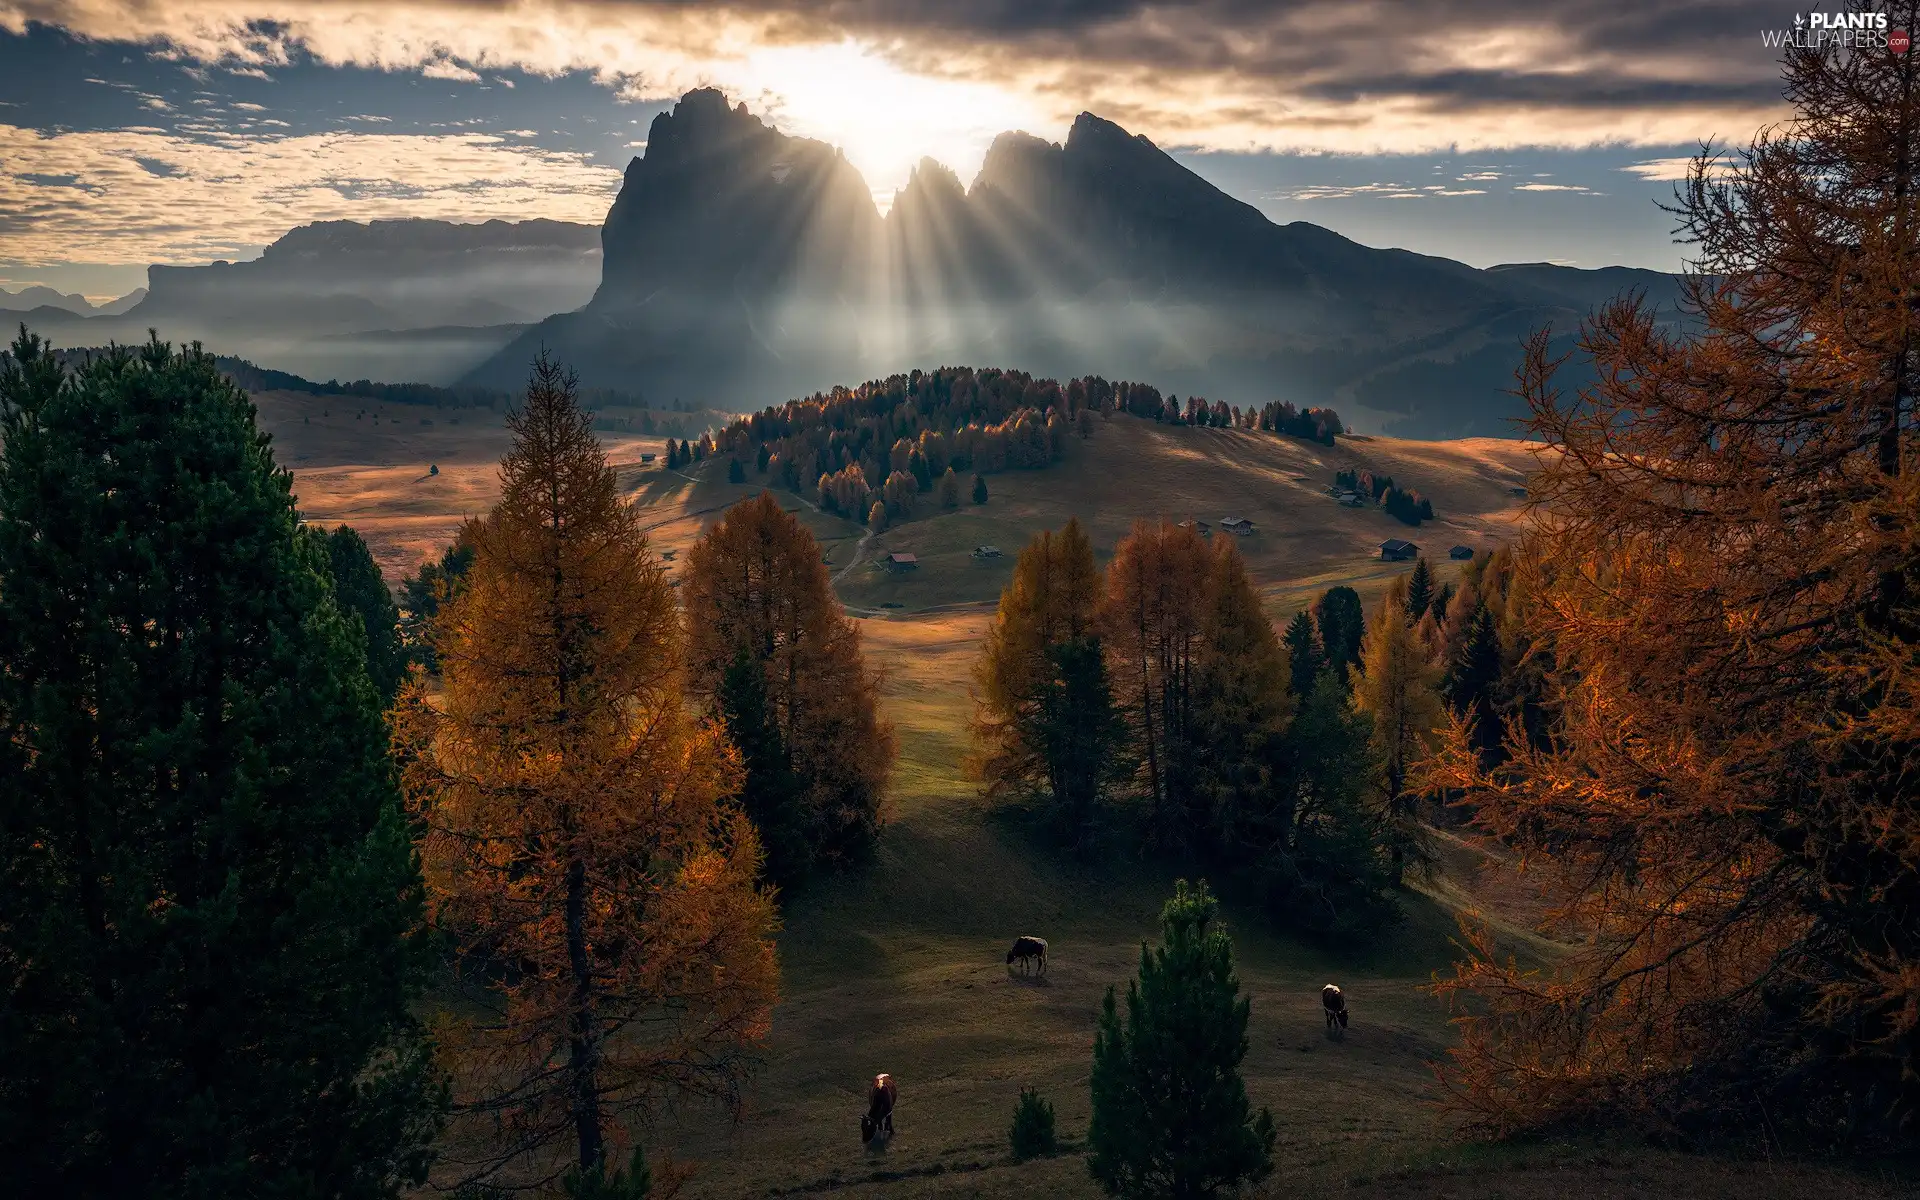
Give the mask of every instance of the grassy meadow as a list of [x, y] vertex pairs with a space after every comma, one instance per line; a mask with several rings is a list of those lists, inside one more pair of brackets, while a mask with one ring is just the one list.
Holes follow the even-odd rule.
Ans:
[[[698, 1167], [684, 1195], [703, 1198], [830, 1194], [854, 1197], [1097, 1196], [1077, 1153], [1014, 1165], [1006, 1135], [1020, 1087], [1035, 1086], [1057, 1106], [1060, 1134], [1071, 1148], [1085, 1135], [1094, 1020], [1105, 988], [1130, 977], [1177, 871], [1122, 854], [1083, 863], [1037, 850], [1014, 823], [984, 808], [965, 772], [970, 673], [993, 602], [1028, 536], [1079, 515], [1103, 559], [1136, 517], [1250, 517], [1260, 530], [1240, 543], [1273, 617], [1283, 619], [1338, 582], [1371, 599], [1410, 564], [1381, 564], [1375, 547], [1387, 537], [1415, 540], [1450, 579], [1445, 550], [1458, 541], [1487, 549], [1511, 535], [1524, 503], [1512, 495], [1530, 463], [1523, 444], [1486, 439], [1449, 443], [1344, 438], [1337, 449], [1245, 432], [1165, 427], [1116, 416], [1056, 468], [989, 476], [990, 503], [941, 513], [928, 496], [921, 516], [873, 536], [789, 493], [776, 494], [811, 527], [884, 680], [885, 710], [900, 738], [889, 823], [870, 871], [818, 883], [787, 900], [780, 949], [785, 985], [765, 1063], [738, 1125], [704, 1105], [666, 1111], [644, 1140]], [[1431, 1065], [1452, 1038], [1446, 1011], [1422, 988], [1450, 963], [1458, 913], [1483, 910], [1516, 953], [1538, 959], [1553, 949], [1527, 929], [1533, 905], [1524, 877], [1468, 839], [1447, 840], [1440, 873], [1405, 896], [1406, 921], [1372, 945], [1326, 947], [1299, 940], [1229, 903], [1226, 910], [1252, 1015], [1245, 1079], [1255, 1104], [1271, 1106], [1280, 1134], [1271, 1196], [1333, 1193], [1358, 1197], [1778, 1197], [1905, 1194], [1891, 1174], [1687, 1156], [1598, 1140], [1487, 1147], [1458, 1140], [1438, 1101]], [[318, 416], [321, 398], [265, 397], [261, 411], [309, 519], [359, 528], [391, 580], [411, 570], [491, 502], [504, 433], [488, 413], [372, 427]], [[609, 438], [608, 451], [660, 550], [678, 555], [729, 505], [759, 487], [725, 484], [724, 463], [666, 471], [656, 439]], [[1440, 519], [1415, 531], [1373, 510], [1342, 509], [1323, 492], [1336, 470], [1359, 466], [1388, 474], [1431, 497]], [[856, 1129], [868, 1079], [885, 1070], [899, 1081], [898, 1135], [881, 1151], [863, 1148]], [[1053, 962], [1044, 980], [1009, 975], [1002, 956], [1021, 932], [1048, 938]], [[1340, 1042], [1325, 1035], [1317, 993], [1329, 980], [1346, 989], [1354, 1021]], [[895, 576], [876, 565], [893, 549], [917, 554], [919, 569]], [[968, 552], [983, 542], [1005, 555], [981, 561]]]

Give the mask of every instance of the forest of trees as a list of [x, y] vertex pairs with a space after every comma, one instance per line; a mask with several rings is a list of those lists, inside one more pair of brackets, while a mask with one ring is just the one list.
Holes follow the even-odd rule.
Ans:
[[1378, 475], [1363, 469], [1337, 471], [1335, 477], [1335, 488], [1341, 491], [1350, 491], [1381, 506], [1384, 511], [1409, 525], [1418, 526], [1424, 521], [1433, 519], [1435, 514], [1431, 502], [1415, 489], [1398, 487], [1391, 476]]
[[[796, 400], [736, 419], [719, 431], [705, 452], [725, 454], [789, 491], [813, 496], [822, 507], [853, 520], [884, 525], [910, 515], [923, 494], [935, 491], [948, 471], [973, 474], [975, 503], [985, 503], [984, 474], [1049, 466], [1067, 455], [1073, 440], [1093, 437], [1093, 414], [1125, 413], [1167, 423], [1266, 431], [1331, 443], [1344, 428], [1331, 409], [1297, 410], [1287, 403], [1246, 410], [1189, 396], [1185, 404], [1147, 384], [1111, 381], [1092, 376], [1059, 382], [1001, 369], [941, 368], [891, 377]], [[947, 504], [944, 491], [934, 502]], [[684, 460], [684, 447], [672, 457]]]
[[1395, 887], [1424, 856], [1423, 820], [1430, 816], [1409, 775], [1446, 722], [1447, 706], [1490, 730], [1517, 701], [1499, 690], [1517, 650], [1501, 650], [1494, 614], [1509, 559], [1482, 558], [1463, 573], [1463, 584], [1436, 587], [1425, 559], [1395, 586], [1369, 621], [1352, 589], [1335, 587], [1279, 634], [1266, 615], [1235, 546], [1165, 522], [1138, 522], [1102, 572], [1078, 522], [1040, 534], [1021, 552], [976, 666], [975, 768], [990, 797], [1032, 806], [1054, 837], [1069, 848], [1087, 848], [1104, 832], [1130, 827], [1158, 854], [1203, 865], [1254, 898], [1285, 927], [1317, 936], [1374, 929], [1396, 917]]

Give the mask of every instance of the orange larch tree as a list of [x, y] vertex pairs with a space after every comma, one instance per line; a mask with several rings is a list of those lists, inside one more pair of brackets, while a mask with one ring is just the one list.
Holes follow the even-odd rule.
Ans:
[[396, 714], [406, 791], [425, 833], [420, 847], [435, 919], [457, 941], [463, 990], [440, 1034], [454, 1057], [458, 1122], [444, 1161], [452, 1183], [467, 1178], [520, 1187], [548, 1184], [567, 1169], [598, 1179], [612, 1161], [606, 1145], [666, 1094], [714, 1096], [733, 1103], [768, 1030], [777, 987], [772, 900], [755, 886], [761, 850], [751, 825], [730, 801], [741, 771], [721, 729], [694, 721], [684, 701], [681, 628], [666, 580], [575, 399], [573, 377], [543, 355], [536, 363], [523, 407], [508, 416], [514, 444], [502, 464], [502, 499], [470, 532], [475, 554], [461, 591], [437, 618], [435, 640], [443, 687], [433, 694], [417, 679]]
[[1060, 835], [1073, 846], [1082, 845], [1096, 823], [1111, 786], [1127, 775], [1126, 730], [1114, 706], [1097, 622], [1104, 588], [1091, 543], [1076, 518], [1057, 532], [1042, 530], [1021, 551], [1011, 580], [1003, 591], [974, 672], [973, 767], [990, 799], [1040, 799]]
[[[1371, 719], [1373, 742], [1379, 766], [1376, 791], [1383, 838], [1391, 857], [1393, 882], [1402, 883], [1408, 854], [1423, 866], [1429, 855], [1409, 779], [1433, 746], [1443, 710], [1438, 691], [1441, 671], [1409, 620], [1408, 585], [1404, 576], [1387, 591], [1366, 630], [1353, 683], [1355, 707]], [[1430, 614], [1422, 612], [1421, 621], [1430, 620]]]
[[[1692, 333], [1665, 329], [1636, 297], [1618, 300], [1587, 322], [1580, 346], [1597, 364], [1597, 382], [1571, 397], [1558, 391], [1544, 333], [1531, 342], [1519, 379], [1543, 450], [1530, 488], [1538, 530], [1514, 560], [1508, 615], [1533, 660], [1547, 654], [1545, 730], [1525, 731], [1509, 720], [1508, 763], [1486, 771], [1458, 731], [1432, 783], [1464, 789], [1484, 827], [1523, 850], [1557, 895], [1556, 928], [1575, 946], [1553, 971], [1529, 975], [1481, 947], [1441, 990], [1471, 1001], [1450, 1079], [1460, 1102], [1496, 1131], [1606, 1112], [1678, 1123], [1766, 1128], [1774, 1136], [1848, 1140], [1910, 1137], [1920, 1116], [1920, 514], [1912, 407], [1920, 372], [1920, 72], [1914, 54], [1828, 44], [1786, 52], [1786, 92], [1796, 115], [1733, 156], [1704, 151], [1676, 199], [1682, 232], [1700, 251], [1685, 290], [1698, 319]], [[1875, 5], [1895, 30], [1920, 25], [1920, 4]]]
[[818, 545], [811, 532], [765, 492], [735, 505], [687, 552], [682, 591], [689, 640], [688, 689], [719, 716], [727, 673], [743, 655], [764, 673], [764, 706], [779, 743], [780, 766], [799, 793], [802, 826], [796, 849], [805, 862], [779, 864], [781, 878], [794, 879], [814, 868], [863, 860], [870, 852], [882, 821], [885, 796], [896, 751], [892, 727], [878, 713], [879, 678], [862, 653], [858, 626], [842, 612]]
[[1115, 688], [1132, 722], [1146, 777], [1151, 835], [1168, 850], [1190, 849], [1206, 817], [1197, 810], [1191, 736], [1193, 718], [1193, 672], [1202, 628], [1205, 585], [1213, 561], [1206, 545], [1190, 527], [1142, 519], [1119, 544], [1108, 567], [1102, 622]]

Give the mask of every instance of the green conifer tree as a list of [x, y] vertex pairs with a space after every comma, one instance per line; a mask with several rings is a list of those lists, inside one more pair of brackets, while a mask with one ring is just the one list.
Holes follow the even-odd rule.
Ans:
[[1297, 931], [1321, 937], [1364, 933], [1395, 921], [1399, 916], [1387, 843], [1391, 831], [1382, 825], [1371, 803], [1370, 785], [1380, 771], [1370, 718], [1355, 709], [1349, 690], [1330, 669], [1322, 671], [1300, 704], [1287, 735], [1288, 768], [1275, 792], [1275, 809], [1268, 826], [1274, 831], [1251, 873], [1270, 913]]
[[1143, 943], [1137, 979], [1129, 983], [1123, 1019], [1110, 986], [1097, 1025], [1091, 1083], [1092, 1115], [1088, 1133], [1089, 1170], [1110, 1194], [1134, 1200], [1190, 1200], [1269, 1175], [1276, 1132], [1268, 1109], [1253, 1114], [1239, 1069], [1248, 1049], [1249, 1001], [1240, 997], [1231, 943], [1204, 880], [1192, 888], [1182, 879], [1161, 914], [1163, 945], [1151, 950]]
[[1450, 706], [1470, 727], [1470, 741], [1479, 750], [1486, 753], [1501, 743], [1501, 727], [1494, 711], [1494, 692], [1500, 681], [1503, 666], [1498, 628], [1491, 609], [1485, 603], [1477, 603], [1468, 623], [1465, 636], [1447, 666], [1443, 689]]
[[437, 561], [423, 563], [417, 572], [402, 581], [400, 594], [401, 638], [410, 663], [419, 664], [431, 672], [439, 670], [432, 643], [433, 623], [443, 605], [459, 592], [474, 557], [471, 523], [463, 528]]
[[1114, 700], [1101, 641], [1096, 635], [1069, 639], [1046, 648], [1045, 654], [1053, 672], [1042, 683], [1034, 730], [1050, 783], [1052, 817], [1060, 834], [1072, 845], [1081, 845], [1093, 831], [1110, 792], [1131, 774], [1135, 764], [1129, 754], [1129, 729]]
[[988, 488], [984, 477], [976, 473], [973, 477], [971, 496], [973, 504], [980, 505], [987, 503], [989, 496]]
[[1361, 644], [1365, 633], [1363, 609], [1358, 594], [1351, 587], [1337, 586], [1328, 590], [1313, 607], [1325, 661], [1343, 683], [1347, 680], [1349, 669], [1359, 660]]
[[351, 621], [336, 604], [320, 539], [300, 535], [288, 475], [276, 467], [249, 401], [198, 348], [174, 354], [162, 343], [97, 355], [68, 377], [45, 344], [22, 333], [0, 375], [0, 757], [0, 1148], [13, 1195], [67, 1197], [392, 1196], [423, 1179], [444, 1096], [411, 1008], [425, 965], [422, 889], [392, 778], [384, 721]]
[[745, 473], [744, 466], [738, 458], [730, 458], [727, 473], [728, 482], [732, 484], [745, 484]]
[[384, 705], [391, 705], [407, 669], [407, 652], [400, 635], [398, 608], [364, 540], [351, 527], [343, 524], [324, 536], [337, 603], [343, 613], [358, 617], [364, 638], [366, 671]]
[[1430, 607], [1435, 595], [1433, 576], [1427, 560], [1422, 556], [1416, 562], [1416, 566], [1408, 578], [1406, 604], [1407, 619], [1410, 624], [1417, 623]]
[[1291, 689], [1296, 697], [1304, 698], [1310, 693], [1317, 677], [1326, 664], [1313, 618], [1307, 611], [1301, 611], [1289, 624], [1283, 639], [1289, 654]]
[[745, 778], [739, 797], [742, 807], [758, 829], [766, 855], [762, 870], [768, 881], [787, 889], [803, 879], [812, 858], [802, 784], [795, 772], [777, 724], [769, 710], [765, 673], [760, 663], [742, 646], [721, 678], [716, 700], [731, 740], [743, 759]]

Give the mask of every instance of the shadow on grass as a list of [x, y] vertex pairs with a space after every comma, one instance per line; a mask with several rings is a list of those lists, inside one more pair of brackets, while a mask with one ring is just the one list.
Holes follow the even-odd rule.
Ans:
[[982, 1172], [1001, 1167], [1017, 1167], [1027, 1162], [1079, 1154], [1083, 1147], [1076, 1141], [1063, 1139], [1053, 1152], [1021, 1159], [1009, 1154], [994, 1158], [952, 1162], [937, 1162], [917, 1167], [894, 1169], [877, 1169], [861, 1174], [846, 1174], [836, 1171], [821, 1179], [784, 1188], [774, 1188], [764, 1194], [769, 1197], [817, 1194], [857, 1185]]

